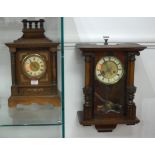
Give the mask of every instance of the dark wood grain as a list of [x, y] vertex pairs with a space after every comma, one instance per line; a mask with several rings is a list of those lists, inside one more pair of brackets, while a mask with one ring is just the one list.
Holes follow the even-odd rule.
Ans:
[[[40, 104], [45, 104], [49, 103], [55, 105], [60, 105], [60, 100], [57, 88], [57, 50], [59, 43], [57, 42], [53, 42], [44, 35], [45, 30], [44, 29], [44, 20], [41, 19], [37, 21], [34, 20], [30, 21], [25, 19], [25, 20], [21, 21], [23, 22], [23, 33], [22, 37], [18, 39], [11, 43], [6, 43], [6, 46], [8, 46], [10, 51], [11, 59], [12, 81], [11, 92], [11, 96], [8, 101], [10, 107], [15, 106], [18, 104], [31, 104], [32, 102], [36, 102]], [[42, 57], [44, 58], [46, 65], [46, 71], [44, 75], [38, 79], [38, 85], [31, 85], [31, 80], [36, 80], [26, 76], [23, 71], [22, 65], [23, 59], [27, 56], [31, 55], [32, 54], [38, 54]]]
[[[85, 58], [85, 77], [84, 98], [85, 102], [83, 111], [78, 112], [79, 121], [82, 125], [86, 126], [91, 125], [95, 125], [96, 129], [100, 132], [105, 132], [112, 131], [118, 124], [122, 124], [133, 125], [139, 122], [139, 120], [136, 116], [136, 106], [134, 102], [134, 95], [136, 91], [136, 87], [134, 85], [134, 74], [135, 60], [135, 56], [138, 56], [140, 51], [144, 50], [147, 47], [136, 44], [126, 44], [108, 45], [104, 45], [88, 44], [82, 43], [84, 44], [77, 44], [77, 48], [81, 50], [83, 55]], [[95, 74], [95, 67], [98, 61], [105, 56], [113, 56], [119, 59], [124, 67], [124, 74], [122, 78], [115, 84], [111, 85], [106, 85], [97, 80]], [[107, 103], [107, 101], [111, 102], [116, 106], [121, 107], [119, 112], [112, 111], [107, 113], [103, 112], [98, 108]]]

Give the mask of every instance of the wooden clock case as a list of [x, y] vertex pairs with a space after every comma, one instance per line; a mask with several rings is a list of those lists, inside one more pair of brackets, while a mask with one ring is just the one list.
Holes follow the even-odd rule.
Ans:
[[[18, 104], [33, 104], [31, 103], [45, 104], [49, 103], [55, 106], [59, 106], [60, 104], [60, 99], [59, 94], [57, 88], [57, 50], [59, 43], [55, 43], [48, 39], [44, 34], [44, 21], [45, 20], [41, 19], [37, 21], [33, 21], [23, 20], [23, 36], [17, 40], [11, 43], [7, 43], [5, 44], [9, 47], [11, 58], [11, 68], [12, 78], [11, 95], [9, 99], [8, 100], [9, 107], [13, 107], [17, 105]], [[24, 75], [22, 68], [22, 60], [27, 56], [31, 55], [32, 54], [38, 54], [45, 58], [46, 66], [46, 71], [44, 75], [40, 78], [38, 79], [38, 84], [36, 85], [32, 85], [32, 80], [36, 80], [36, 79], [29, 78]]]
[[[107, 45], [85, 44], [77, 44], [77, 48], [81, 50], [83, 55], [85, 58], [85, 86], [83, 89], [84, 96], [85, 98], [85, 102], [83, 106], [83, 111], [78, 112], [79, 123], [85, 126], [95, 125], [96, 129], [100, 132], [105, 132], [112, 131], [118, 124], [122, 124], [133, 125], [139, 122], [139, 120], [136, 116], [136, 106], [134, 102], [134, 95], [136, 91], [136, 87], [134, 85], [134, 76], [135, 56], [140, 55], [140, 51], [144, 50], [147, 47], [136, 44], [129, 44]], [[105, 56], [114, 56], [120, 60], [124, 67], [124, 75], [122, 79], [118, 82], [112, 85], [106, 85], [98, 81], [95, 76], [95, 67], [98, 61]], [[99, 105], [103, 105], [105, 100], [106, 96], [108, 96], [109, 100], [118, 105], [122, 107], [119, 113], [113, 112], [112, 111], [108, 113], [103, 112], [98, 109]]]

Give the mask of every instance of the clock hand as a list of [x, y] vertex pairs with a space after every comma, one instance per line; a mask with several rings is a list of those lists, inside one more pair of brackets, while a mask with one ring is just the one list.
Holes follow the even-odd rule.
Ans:
[[110, 71], [109, 72], [111, 76], [112, 76], [114, 72], [113, 73], [113, 69], [114, 68], [110, 67]]
[[105, 66], [105, 72], [108, 72], [109, 71], [108, 64], [106, 61]]
[[105, 69], [106, 67], [105, 71], [108, 75], [112, 75], [112, 68], [106, 61], [105, 65]]
[[102, 70], [100, 73], [102, 73], [100, 74], [104, 76], [105, 75], [105, 71]]
[[108, 63], [107, 62], [105, 63], [106, 69], [107, 71], [108, 69]]
[[112, 66], [107, 64], [107, 72], [111, 73], [112, 69]]
[[39, 64], [37, 62], [33, 62], [32, 65], [33, 70], [36, 71], [39, 69]]

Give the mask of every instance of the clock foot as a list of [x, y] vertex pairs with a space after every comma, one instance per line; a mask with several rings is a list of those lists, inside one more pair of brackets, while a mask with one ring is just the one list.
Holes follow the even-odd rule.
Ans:
[[84, 120], [83, 113], [82, 111], [78, 111], [77, 113], [78, 115], [78, 119], [81, 125], [85, 126], [89, 126], [93, 125], [92, 119], [88, 120]]
[[85, 124], [82, 126], [92, 126], [89, 124]]
[[129, 121], [125, 124], [128, 125], [134, 125], [140, 122], [140, 121], [137, 117], [133, 120], [127, 120]]
[[86, 120], [84, 120], [83, 113], [82, 111], [78, 111], [77, 115], [78, 113], [78, 117], [80, 124], [84, 126], [88, 126], [95, 125], [95, 129], [96, 128], [98, 132], [112, 132], [112, 130], [116, 128], [117, 124], [112, 124], [108, 125], [104, 124], [98, 125], [95, 121], [94, 119]]
[[98, 132], [112, 132], [113, 130], [114, 129], [115, 129], [117, 125], [113, 124], [115, 125], [95, 125], [95, 129], [96, 128]]
[[28, 105], [35, 103], [42, 105], [48, 104], [52, 104], [54, 106], [60, 106], [60, 100], [59, 96], [11, 96], [8, 100], [8, 106], [11, 108], [15, 107], [19, 104]]
[[128, 125], [135, 125], [137, 123], [127, 123], [129, 124], [125, 124]]

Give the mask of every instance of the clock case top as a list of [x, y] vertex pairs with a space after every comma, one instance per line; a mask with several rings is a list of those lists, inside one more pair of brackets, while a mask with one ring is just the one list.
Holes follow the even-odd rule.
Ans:
[[[25, 19], [25, 20], [21, 21], [23, 22], [23, 28], [22, 33], [23, 31], [23, 36], [15, 41], [10, 43], [6, 43], [10, 50], [10, 52], [16, 52], [18, 50], [25, 48], [31, 49], [40, 48], [47, 48], [52, 52], [56, 52], [57, 48], [57, 45], [58, 47], [59, 43], [53, 42], [44, 35], [45, 30], [44, 29], [44, 24], [42, 23], [46, 22], [42, 19], [41, 19], [38, 21], [35, 20], [29, 21]], [[34, 25], [35, 27], [32, 26]], [[53, 49], [55, 50], [52, 50]]]
[[[139, 122], [136, 116], [136, 107], [134, 101], [133, 102], [135, 91], [136, 93], [136, 88], [134, 85], [134, 68], [135, 56], [140, 54], [140, 51], [144, 50], [146, 47], [141, 45], [132, 43], [128, 43], [112, 45], [104, 45], [92, 44], [82, 43], [75, 46], [81, 50], [85, 58], [85, 86], [83, 90], [85, 98], [84, 109], [78, 112], [79, 120], [82, 125], [94, 125], [98, 131], [112, 131], [112, 129], [116, 127], [117, 124], [134, 124]], [[114, 56], [120, 59], [124, 67], [125, 73], [124, 77], [117, 83], [113, 85], [105, 85], [97, 80], [95, 76], [95, 67], [98, 61], [105, 56]], [[120, 113], [112, 112], [107, 113], [101, 112], [97, 110], [98, 103], [104, 102], [106, 95], [115, 103], [119, 103], [124, 108]]]
[[[23, 36], [15, 41], [10, 43], [6, 43], [6, 47], [8, 45], [11, 56], [11, 66], [12, 80], [11, 95], [12, 99], [13, 97], [28, 96], [59, 96], [59, 94], [57, 88], [57, 53], [59, 44], [58, 42], [54, 42], [47, 38], [44, 34], [45, 30], [44, 29], [44, 20], [42, 19], [35, 21], [37, 20], [27, 20], [25, 19], [21, 22], [23, 22]], [[39, 79], [38, 78], [39, 84], [37, 85], [31, 85], [31, 79], [25, 76], [24, 76], [23, 72], [21, 68], [23, 58], [31, 54], [38, 54], [44, 57], [47, 64], [47, 69], [45, 75]], [[55, 99], [58, 100], [55, 102], [60, 102], [59, 99]], [[21, 100], [21, 101], [26, 102], [28, 101], [25, 101]], [[60, 103], [56, 103], [56, 105], [58, 104]]]
[[125, 43], [113, 45], [105, 45], [99, 44], [95, 43], [97, 44], [83, 43], [78, 43], [76, 46], [76, 48], [80, 49], [83, 52], [81, 53], [98, 52], [109, 51], [113, 50], [113, 51], [115, 50], [116, 51], [120, 50], [118, 51], [129, 52], [138, 52], [143, 50], [147, 47], [136, 43]]

